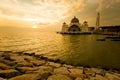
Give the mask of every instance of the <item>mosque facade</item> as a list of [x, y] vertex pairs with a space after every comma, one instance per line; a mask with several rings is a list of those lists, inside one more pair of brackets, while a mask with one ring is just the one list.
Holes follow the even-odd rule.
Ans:
[[78, 18], [75, 17], [71, 20], [70, 24], [67, 24], [65, 21], [62, 26], [62, 31], [60, 32], [65, 33], [75, 33], [88, 32], [88, 25], [87, 21], [84, 21], [83, 24], [80, 23]]

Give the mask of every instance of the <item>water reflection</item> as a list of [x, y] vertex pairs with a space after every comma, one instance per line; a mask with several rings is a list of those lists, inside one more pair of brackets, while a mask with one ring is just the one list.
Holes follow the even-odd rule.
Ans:
[[0, 51], [4, 51], [8, 50], [17, 51], [31, 52], [35, 52], [37, 54], [41, 54], [48, 57], [53, 58], [58, 58], [72, 64], [79, 65], [85, 65], [100, 66], [115, 67], [120, 68], [120, 54], [119, 50], [120, 42], [115, 42], [110, 40], [102, 41], [96, 41], [96, 39], [100, 37], [104, 37], [105, 36], [95, 35], [66, 35], [56, 34], [55, 32], [51, 32], [35, 31], [30, 30], [30, 31], [23, 30], [23, 31], [19, 29], [18, 31], [1, 31], [0, 34]]
[[[120, 67], [119, 62], [120, 64], [119, 60], [119, 56], [120, 58], [119, 52], [117, 47], [113, 47], [113, 46], [117, 46], [119, 45], [110, 41], [100, 42], [96, 41], [96, 40], [98, 37], [98, 35], [63, 35], [62, 38], [63, 43], [63, 47], [65, 50], [64, 54], [60, 57], [60, 58], [68, 63], [76, 65], [84, 65], [97, 66], [116, 67]], [[101, 37], [100, 35], [99, 37]]]

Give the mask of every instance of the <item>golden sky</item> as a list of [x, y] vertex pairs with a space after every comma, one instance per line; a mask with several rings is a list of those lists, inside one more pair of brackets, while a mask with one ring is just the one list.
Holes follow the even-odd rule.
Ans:
[[88, 21], [89, 26], [95, 26], [96, 14], [96, 13], [98, 10], [101, 14], [101, 25], [120, 25], [120, 15], [119, 17], [120, 11], [120, 0], [0, 0], [0, 27], [32, 27], [33, 25], [42, 26], [48, 26], [53, 27], [51, 26], [61, 27], [61, 26], [64, 21], [68, 23], [70, 23], [71, 17], [72, 19], [75, 15], [80, 21], [80, 23], [83, 23], [84, 20]]

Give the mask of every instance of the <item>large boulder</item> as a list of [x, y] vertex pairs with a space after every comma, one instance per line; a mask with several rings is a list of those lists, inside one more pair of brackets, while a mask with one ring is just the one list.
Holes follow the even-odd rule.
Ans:
[[53, 75], [47, 78], [49, 79], [46, 80], [73, 80], [71, 78], [65, 75], [60, 74], [56, 74], [54, 75]]
[[38, 70], [40, 68], [34, 67], [16, 67], [17, 70], [23, 73], [31, 73]]
[[106, 73], [105, 77], [109, 80], [120, 80], [120, 76], [115, 75], [111, 73]]
[[35, 66], [31, 63], [29, 62], [23, 61], [18, 63], [17, 62], [17, 67], [32, 67]]
[[9, 70], [0, 70], [0, 77], [6, 78], [10, 78], [16, 76], [20, 74], [17, 70], [11, 69]]
[[63, 67], [69, 68], [73, 68], [75, 67], [71, 65], [63, 64]]
[[46, 73], [33, 73], [29, 74], [25, 74], [11, 78], [12, 79], [7, 79], [10, 80], [47, 80], [47, 78], [52, 74]]
[[85, 68], [87, 69], [84, 69], [84, 73], [88, 76], [94, 76], [92, 77], [96, 76], [96, 72], [89, 68]]
[[66, 67], [60, 67], [55, 69], [54, 68], [54, 73], [57, 74], [69, 74], [70, 73]]
[[0, 63], [3, 63], [7, 65], [14, 66], [16, 65], [16, 62], [4, 59], [5, 58], [0, 57]]
[[7, 69], [11, 69], [14, 68], [10, 66], [3, 63], [0, 63], [0, 69], [6, 70]]
[[40, 70], [34, 71], [41, 74], [42, 73], [52, 73], [53, 72], [53, 68], [50, 66], [39, 66], [38, 69]]
[[45, 60], [31, 60], [30, 63], [31, 63], [35, 66], [39, 66], [45, 64]]
[[47, 61], [46, 65], [54, 67], [60, 67], [62, 65], [60, 63], [48, 62]]
[[8, 79], [9, 80], [38, 80], [42, 77], [37, 74], [24, 74], [19, 76], [18, 76]]
[[[112, 80], [110, 79], [108, 79], [100, 75], [96, 75], [95, 77], [90, 77], [90, 79], [88, 80]], [[111, 79], [113, 80], [115, 80], [115, 79]]]
[[69, 69], [70, 73], [70, 76], [75, 77], [81, 78], [85, 78], [86, 76], [87, 75], [83, 74], [83, 69], [82, 69], [72, 68], [74, 69]]
[[105, 70], [98, 68], [90, 68], [90, 70], [95, 72], [95, 73], [100, 75], [105, 76]]

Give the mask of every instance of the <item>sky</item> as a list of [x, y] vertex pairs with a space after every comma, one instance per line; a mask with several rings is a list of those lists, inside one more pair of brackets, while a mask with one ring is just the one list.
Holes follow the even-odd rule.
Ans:
[[72, 18], [75, 16], [78, 18], [81, 24], [85, 21], [87, 21], [89, 26], [95, 26], [97, 12], [100, 12], [100, 24], [101, 26], [106, 25], [120, 25], [120, 0], [0, 0], [0, 27], [30, 27], [28, 28], [34, 27], [43, 28], [48, 27], [52, 29], [59, 29], [62, 25], [63, 22], [65, 22], [69, 24]]

